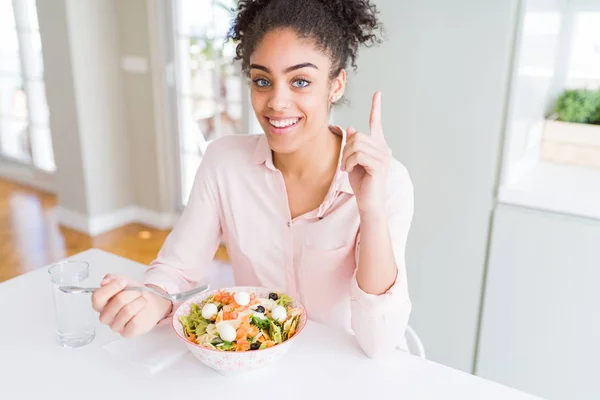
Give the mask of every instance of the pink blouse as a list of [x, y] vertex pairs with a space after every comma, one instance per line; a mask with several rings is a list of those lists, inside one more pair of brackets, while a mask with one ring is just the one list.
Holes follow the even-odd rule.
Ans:
[[[401, 163], [394, 159], [389, 170], [386, 210], [398, 272], [396, 282], [386, 293], [379, 295], [368, 294], [360, 289], [356, 280], [356, 272], [360, 239], [360, 220], [357, 205], [346, 173], [338, 169], [328, 193], [319, 208], [291, 219], [283, 175], [274, 166], [270, 149], [265, 135], [234, 135], [217, 139], [209, 145], [197, 172], [186, 208], [145, 275], [145, 283], [157, 285], [168, 292], [184, 291], [204, 282], [204, 277], [222, 238], [226, 244], [236, 285], [265, 287], [286, 292], [304, 304], [310, 319], [344, 330], [355, 335], [359, 345], [368, 356], [375, 357], [397, 348], [408, 350], [404, 335], [411, 310], [405, 267], [405, 246], [413, 214], [413, 188], [408, 172]], [[338, 126], [330, 126], [331, 131], [342, 136], [342, 147], [346, 142], [346, 132]]]

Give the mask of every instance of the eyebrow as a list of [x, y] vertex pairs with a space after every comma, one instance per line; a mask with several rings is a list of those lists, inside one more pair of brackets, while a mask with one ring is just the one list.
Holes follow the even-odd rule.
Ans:
[[[318, 70], [317, 66], [309, 62], [304, 62], [306, 63], [303, 63], [292, 66], [289, 67], [284, 70], [284, 73], [288, 73], [296, 70], [308, 67], [313, 68]], [[256, 69], [264, 71], [270, 74], [270, 70], [266, 67], [261, 65], [255, 64], [251, 64], [249, 69]]]

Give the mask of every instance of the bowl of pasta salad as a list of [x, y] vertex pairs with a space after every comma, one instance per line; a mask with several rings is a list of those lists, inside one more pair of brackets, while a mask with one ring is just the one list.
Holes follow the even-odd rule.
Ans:
[[204, 292], [181, 304], [175, 312], [172, 321], [173, 327], [178, 336], [183, 340], [193, 355], [204, 364], [222, 374], [246, 372], [268, 366], [278, 360], [287, 353], [295, 340], [301, 333], [305, 326], [307, 319], [306, 311], [303, 305], [285, 293], [258, 287], [241, 287], [241, 286]]

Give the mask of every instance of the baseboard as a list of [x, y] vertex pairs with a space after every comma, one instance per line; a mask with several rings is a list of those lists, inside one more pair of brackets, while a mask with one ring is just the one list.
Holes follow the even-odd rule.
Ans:
[[56, 215], [56, 219], [59, 224], [66, 227], [86, 234], [91, 235], [88, 218], [84, 214], [73, 211], [60, 206], [54, 208], [54, 212]]
[[133, 206], [127, 207], [101, 216], [89, 217], [82, 213], [76, 212], [60, 206], [56, 208], [56, 213], [59, 224], [86, 234], [91, 236], [95, 236], [109, 231], [131, 223], [139, 223], [153, 228], [162, 230], [171, 229], [175, 224], [179, 217], [177, 214], [165, 213], [161, 213], [144, 208]]
[[135, 216], [136, 222], [158, 229], [164, 230], [173, 228], [179, 218], [179, 214], [175, 213], [161, 213], [145, 208], [135, 207]]
[[54, 180], [52, 175], [41, 171], [35, 170], [28, 166], [19, 164], [15, 162], [8, 162], [2, 161], [0, 164], [0, 178], [10, 181], [48, 193], [55, 194]]

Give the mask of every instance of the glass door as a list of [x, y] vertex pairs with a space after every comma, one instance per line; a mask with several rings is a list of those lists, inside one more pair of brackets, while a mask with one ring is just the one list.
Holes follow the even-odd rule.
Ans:
[[35, 0], [0, 0], [0, 155], [3, 160], [27, 165], [34, 169], [50, 173], [55, 171], [55, 166], [49, 122], [49, 113], [46, 99], [43, 75], [42, 49]]
[[259, 126], [250, 108], [246, 79], [242, 75], [239, 63], [234, 63], [235, 45], [225, 39], [230, 27], [236, 5], [236, 0], [173, 0], [171, 6], [170, 31], [172, 35], [172, 48], [171, 83], [176, 120], [177, 132], [181, 205], [186, 205], [195, 174], [207, 145], [213, 140], [226, 135], [256, 133], [260, 133]]

